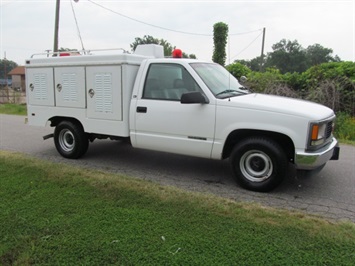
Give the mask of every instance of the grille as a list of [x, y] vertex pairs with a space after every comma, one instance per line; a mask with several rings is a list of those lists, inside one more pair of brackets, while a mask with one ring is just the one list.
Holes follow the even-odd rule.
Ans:
[[328, 122], [326, 126], [325, 137], [327, 139], [331, 136], [333, 129], [333, 121], [329, 121], [331, 122]]

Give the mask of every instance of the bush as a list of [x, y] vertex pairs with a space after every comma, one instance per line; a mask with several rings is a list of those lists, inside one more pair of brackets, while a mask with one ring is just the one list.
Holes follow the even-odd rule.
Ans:
[[310, 68], [302, 74], [301, 78], [304, 82], [303, 86], [311, 89], [317, 87], [318, 83], [325, 80], [332, 80], [337, 79], [341, 77], [344, 78], [348, 78], [351, 82], [355, 82], [355, 62], [334, 62], [330, 63], [326, 63], [314, 66]]
[[300, 73], [296, 72], [292, 73], [287, 73], [283, 74], [282, 78], [283, 80], [287, 85], [289, 87], [296, 91], [301, 91], [303, 88], [304, 81], [302, 76]]
[[240, 63], [236, 63], [228, 66], [227, 68], [235, 77], [240, 78], [243, 74], [249, 79], [244, 85], [252, 90], [256, 92], [279, 95], [310, 100], [322, 104], [331, 108], [336, 112], [345, 112], [355, 117], [355, 107], [354, 103], [355, 95], [355, 62], [333, 62], [331, 63], [326, 63], [311, 67], [306, 71], [302, 73], [290, 73], [282, 74], [278, 69], [272, 68], [267, 68], [265, 72], [260, 72], [252, 71], [248, 68]]
[[350, 81], [349, 78], [343, 77], [332, 79], [327, 79], [320, 82], [317, 87], [308, 91], [307, 95], [304, 97], [308, 100], [314, 101], [324, 105], [332, 109], [336, 112], [345, 112], [354, 116], [355, 114], [354, 102], [355, 94], [355, 83]]
[[227, 70], [235, 77], [236, 77], [239, 81], [240, 77], [245, 76], [247, 77], [252, 72], [249, 67], [246, 66], [240, 63], [234, 63], [227, 66], [226, 67]]
[[355, 118], [348, 114], [343, 112], [339, 112], [338, 114], [337, 112], [337, 117], [335, 127], [334, 135], [338, 138], [342, 140], [349, 141], [355, 141]]
[[246, 83], [247, 87], [251, 89], [256, 92], [265, 92], [268, 88], [273, 87], [280, 85], [284, 85], [284, 82], [282, 78], [282, 75], [279, 70], [278, 70], [274, 68], [267, 68], [265, 72], [252, 72], [248, 75], [247, 76], [248, 80]]

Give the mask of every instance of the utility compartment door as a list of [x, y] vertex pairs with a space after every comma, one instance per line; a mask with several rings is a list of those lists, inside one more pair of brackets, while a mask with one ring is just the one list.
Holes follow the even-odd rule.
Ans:
[[86, 96], [85, 89], [85, 67], [58, 67], [54, 69], [55, 77], [55, 92], [56, 106], [61, 107], [66, 107], [85, 108], [86, 104], [85, 97]]
[[109, 120], [115, 120], [122, 121], [122, 94], [121, 71], [121, 66], [93, 66], [91, 67], [87, 67], [86, 72], [87, 88], [86, 86], [87, 100], [87, 114], [88, 118], [102, 119]]
[[28, 96], [28, 103], [31, 105], [50, 106], [54, 106], [54, 95], [53, 72], [53, 68], [28, 68], [26, 71], [26, 84]]

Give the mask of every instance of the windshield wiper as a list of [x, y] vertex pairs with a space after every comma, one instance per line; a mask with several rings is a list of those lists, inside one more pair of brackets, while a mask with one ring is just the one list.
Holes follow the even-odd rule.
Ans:
[[[226, 89], [228, 90], [225, 90], [221, 92], [216, 94], [215, 96], [219, 98], [221, 99], [233, 97], [243, 95], [249, 94], [249, 91], [248, 90], [242, 91], [234, 90], [230, 89]], [[224, 97], [218, 97], [219, 96], [222, 94], [227, 94], [228, 92], [229, 94]], [[232, 96], [230, 93], [235, 93], [237, 94], [232, 94]]]
[[218, 96], [222, 94], [234, 92], [238, 93], [240, 93], [236, 90], [226, 89], [228, 90], [225, 90], [216, 94], [215, 96]]

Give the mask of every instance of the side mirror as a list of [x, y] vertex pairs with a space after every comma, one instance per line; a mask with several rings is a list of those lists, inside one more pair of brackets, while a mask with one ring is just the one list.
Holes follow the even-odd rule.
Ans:
[[243, 83], [244, 83], [248, 80], [245, 76], [241, 76], [240, 78], [240, 82]]
[[208, 99], [200, 92], [189, 92], [182, 94], [180, 102], [183, 104], [205, 104], [209, 103]]

